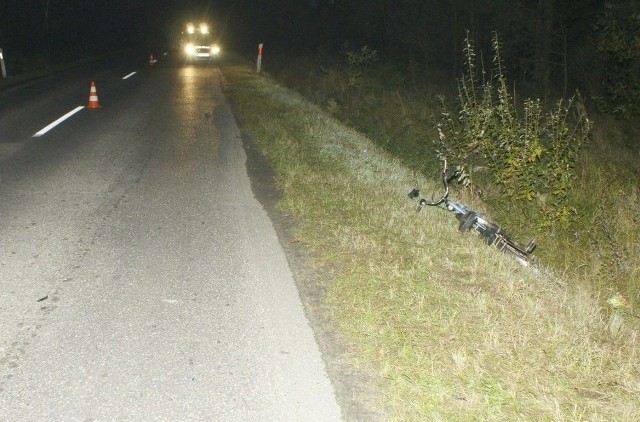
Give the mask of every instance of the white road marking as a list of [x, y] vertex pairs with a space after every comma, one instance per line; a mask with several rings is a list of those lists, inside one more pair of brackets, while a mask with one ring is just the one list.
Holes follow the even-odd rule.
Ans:
[[79, 106], [67, 113], [53, 122], [34, 134], [32, 137], [39, 137], [43, 135], [55, 127], [59, 124], [84, 108], [84, 106]]
[[133, 71], [135, 72], [132, 72], [129, 74], [123, 77], [122, 79], [125, 80], [131, 77], [137, 73], [138, 72]]
[[178, 300], [172, 299], [163, 299], [162, 301], [165, 303], [171, 304], [175, 304], [178, 303]]

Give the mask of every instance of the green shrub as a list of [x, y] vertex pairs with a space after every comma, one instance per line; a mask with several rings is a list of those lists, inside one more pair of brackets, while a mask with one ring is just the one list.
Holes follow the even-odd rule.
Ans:
[[[538, 208], [540, 226], [550, 226], [558, 222], [565, 224], [570, 222], [577, 213], [571, 205], [571, 191], [575, 178], [575, 170], [579, 151], [587, 140], [592, 123], [576, 104], [581, 100], [578, 93], [567, 101], [561, 99], [547, 112], [539, 99], [527, 99], [519, 106], [511, 95], [501, 61], [499, 38], [494, 34], [493, 44], [494, 56], [492, 75], [482, 82], [478, 81], [474, 46], [467, 35], [465, 45], [465, 74], [459, 81], [459, 104], [456, 112], [450, 112], [443, 99], [441, 119], [437, 126], [439, 135], [437, 142], [440, 153], [467, 170], [471, 178], [475, 169], [481, 168], [489, 171], [491, 181], [499, 187], [501, 196], [510, 201], [523, 203]], [[472, 187], [476, 180], [470, 180]]]

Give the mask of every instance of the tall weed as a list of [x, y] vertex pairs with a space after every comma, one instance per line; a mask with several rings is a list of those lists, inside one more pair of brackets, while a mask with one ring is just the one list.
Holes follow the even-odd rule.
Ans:
[[471, 178], [475, 169], [488, 169], [490, 181], [500, 188], [499, 193], [512, 203], [523, 203], [522, 207], [536, 207], [539, 215], [538, 222], [539, 227], [551, 227], [559, 223], [566, 226], [576, 217], [577, 211], [571, 204], [571, 194], [576, 176], [575, 171], [579, 152], [587, 140], [592, 125], [585, 113], [574, 106], [580, 100], [579, 93], [567, 101], [560, 100], [547, 112], [539, 99], [527, 99], [520, 105], [516, 104], [510, 92], [501, 61], [499, 38], [494, 34], [493, 45], [494, 55], [492, 72], [487, 80], [479, 81], [473, 42], [467, 37], [464, 50], [466, 57], [465, 75], [459, 80], [459, 103], [455, 111], [450, 111], [448, 106], [442, 100], [442, 112], [438, 130], [437, 146], [442, 154], [456, 160], [456, 164], [467, 169]]

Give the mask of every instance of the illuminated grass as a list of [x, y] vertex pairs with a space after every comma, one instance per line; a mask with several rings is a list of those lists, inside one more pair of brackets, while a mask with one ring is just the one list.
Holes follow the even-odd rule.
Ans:
[[348, 336], [353, 361], [381, 377], [380, 406], [392, 421], [551, 420], [627, 421], [640, 419], [640, 378], [636, 321], [627, 316], [625, 307], [604, 307], [598, 294], [577, 280], [563, 279], [542, 268], [538, 274], [528, 271], [469, 234], [458, 234], [456, 221], [444, 210], [428, 209], [415, 214], [415, 205], [405, 194], [415, 186], [428, 193], [439, 190], [437, 181], [428, 180], [402, 166], [399, 161], [372, 144], [368, 139], [267, 78], [256, 76], [249, 67], [229, 65], [223, 67], [227, 93], [234, 103], [244, 130], [255, 138], [275, 168], [277, 180], [284, 196], [280, 205], [300, 223], [297, 235], [320, 265], [331, 266], [336, 278], [327, 281], [327, 303], [340, 330]]

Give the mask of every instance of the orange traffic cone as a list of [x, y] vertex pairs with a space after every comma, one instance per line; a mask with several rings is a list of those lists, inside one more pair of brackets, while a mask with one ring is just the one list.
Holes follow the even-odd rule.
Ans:
[[100, 104], [99, 103], [96, 89], [95, 84], [92, 80], [91, 84], [89, 100], [87, 106], [87, 108], [92, 109], [97, 109], [101, 108]]

